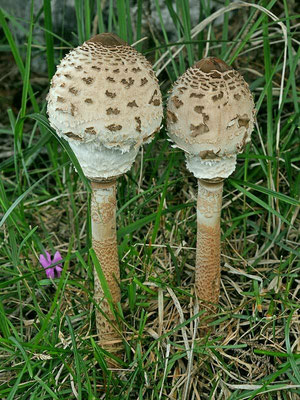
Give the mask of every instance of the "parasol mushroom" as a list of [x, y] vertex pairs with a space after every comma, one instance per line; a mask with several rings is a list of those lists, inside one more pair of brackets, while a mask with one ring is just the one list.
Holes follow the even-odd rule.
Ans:
[[209, 57], [201, 60], [183, 74], [175, 83], [169, 96], [167, 108], [167, 120], [168, 134], [178, 147], [185, 151], [187, 168], [191, 171], [198, 180], [197, 219], [197, 239], [195, 285], [198, 296], [209, 308], [209, 303], [214, 305], [218, 303], [220, 287], [220, 219], [222, 200], [223, 181], [235, 170], [237, 154], [242, 151], [246, 143], [250, 141], [250, 136], [253, 129], [255, 112], [253, 98], [250, 92], [248, 85], [240, 74], [218, 58]]
[[[68, 141], [78, 160], [85, 175], [90, 179], [92, 188], [91, 214], [92, 222], [92, 244], [99, 261], [109, 288], [113, 303], [119, 303], [121, 298], [119, 282], [120, 278], [116, 232], [116, 179], [130, 169], [142, 144], [151, 140], [160, 127], [162, 116], [162, 101], [158, 82], [150, 64], [143, 55], [139, 53], [116, 35], [108, 32], [96, 36], [69, 52], [61, 62], [52, 80], [50, 90], [47, 98], [48, 104], [47, 110], [50, 124], [56, 131], [58, 135]], [[104, 295], [97, 273], [94, 273], [94, 298], [108, 318], [106, 318], [96, 309], [96, 323], [100, 344], [113, 351], [117, 351], [117, 346], [113, 343], [121, 340], [110, 321], [114, 323], [114, 316]]]

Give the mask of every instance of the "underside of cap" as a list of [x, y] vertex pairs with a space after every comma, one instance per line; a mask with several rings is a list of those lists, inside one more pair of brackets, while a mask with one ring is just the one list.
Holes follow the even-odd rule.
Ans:
[[186, 164], [189, 171], [193, 173], [196, 178], [201, 179], [208, 179], [208, 180], [220, 178], [224, 179], [231, 175], [234, 172], [236, 164], [236, 155], [229, 157], [225, 157], [217, 159], [208, 159], [204, 160], [197, 156], [186, 154]]
[[127, 172], [131, 168], [139, 149], [138, 147], [132, 147], [128, 152], [123, 152], [118, 149], [108, 149], [103, 146], [93, 142], [83, 143], [69, 142], [70, 145], [76, 156], [85, 175], [90, 179], [94, 181], [100, 181], [115, 178]]

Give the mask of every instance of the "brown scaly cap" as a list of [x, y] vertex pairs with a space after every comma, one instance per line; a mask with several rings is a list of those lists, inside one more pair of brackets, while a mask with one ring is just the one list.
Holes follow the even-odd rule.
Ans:
[[47, 109], [50, 123], [59, 135], [73, 142], [96, 142], [108, 147], [117, 147], [125, 151], [130, 147], [141, 143], [151, 137], [160, 125], [162, 117], [162, 101], [159, 86], [151, 65], [146, 58], [116, 35], [111, 33], [105, 33], [95, 36], [78, 47], [69, 52], [61, 62], [52, 80], [48, 98], [48, 105]]
[[254, 121], [254, 102], [248, 85], [240, 74], [218, 58], [208, 57], [199, 61], [185, 72], [174, 84], [168, 100], [167, 113], [168, 134], [177, 145], [188, 153], [198, 156], [202, 159], [213, 159], [234, 156], [241, 151], [250, 139]]
[[69, 142], [78, 159], [85, 174], [91, 178], [108, 178], [117, 176], [127, 171], [130, 167], [138, 150], [142, 143], [149, 142], [160, 127], [161, 121], [163, 115], [161, 94], [158, 82], [151, 65], [146, 58], [116, 35], [111, 33], [104, 33], [95, 36], [67, 54], [57, 68], [56, 74], [52, 78], [50, 90], [47, 98], [48, 102], [47, 110], [50, 124], [58, 134]]

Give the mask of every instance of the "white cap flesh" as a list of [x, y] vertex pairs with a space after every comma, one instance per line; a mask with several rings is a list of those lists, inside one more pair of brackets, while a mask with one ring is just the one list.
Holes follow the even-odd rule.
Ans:
[[48, 102], [47, 110], [51, 126], [56, 130], [57, 134], [67, 140], [77, 157], [86, 176], [94, 180], [111, 178], [119, 175], [129, 170], [142, 143], [150, 141], [155, 133], [159, 130], [163, 114], [161, 94], [158, 83], [150, 64], [143, 55], [138, 52], [114, 34], [102, 34], [96, 36], [68, 53], [59, 65], [51, 83], [51, 87], [47, 98]]
[[237, 154], [242, 151], [246, 143], [250, 141], [250, 136], [253, 129], [255, 112], [253, 99], [247, 83], [239, 73], [217, 58], [209, 57], [198, 62], [184, 73], [174, 84], [168, 102], [167, 116], [168, 134], [178, 147], [184, 150], [187, 154], [187, 167], [197, 178], [210, 179], [227, 177], [235, 170], [236, 158]]

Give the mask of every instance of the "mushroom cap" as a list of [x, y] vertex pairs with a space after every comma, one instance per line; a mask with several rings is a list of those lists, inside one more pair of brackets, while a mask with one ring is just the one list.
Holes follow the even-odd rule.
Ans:
[[[100, 177], [106, 178], [112, 173], [108, 170], [115, 165], [115, 175], [121, 174], [130, 168], [140, 145], [144, 142], [150, 141], [152, 137], [159, 129], [163, 113], [161, 95], [157, 79], [154, 74], [152, 67], [145, 57], [130, 46], [116, 35], [109, 33], [105, 33], [94, 37], [68, 53], [60, 63], [55, 74], [52, 79], [49, 93], [47, 97], [48, 104], [47, 109], [50, 125], [56, 130], [57, 134], [67, 140], [73, 149], [86, 175], [91, 178]], [[121, 155], [127, 153], [124, 160], [120, 160]], [[98, 153], [104, 151], [103, 157]], [[109, 161], [112, 154], [112, 163]]]
[[[227, 176], [234, 170], [236, 155], [243, 150], [246, 143], [250, 141], [250, 136], [253, 129], [255, 112], [253, 98], [248, 85], [240, 74], [218, 58], [209, 57], [201, 60], [183, 74], [174, 84], [168, 100], [167, 111], [167, 122], [168, 134], [175, 143], [188, 154], [188, 165], [197, 163], [196, 158], [201, 164], [200, 169], [207, 168], [218, 163], [218, 176], [221, 177], [224, 167], [223, 177]], [[213, 178], [209, 173], [209, 176], [200, 176], [204, 178]]]

